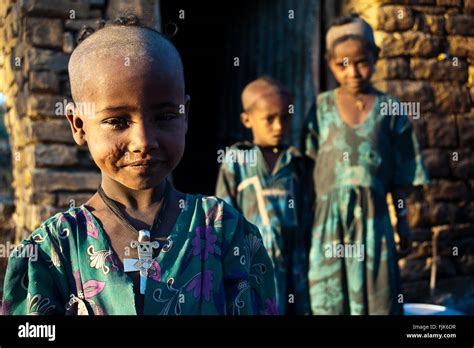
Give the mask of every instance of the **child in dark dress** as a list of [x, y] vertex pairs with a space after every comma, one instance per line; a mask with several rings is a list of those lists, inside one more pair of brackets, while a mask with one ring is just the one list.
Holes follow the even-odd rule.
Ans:
[[387, 193], [391, 192], [396, 203], [398, 224], [396, 229], [400, 237], [402, 249], [409, 249], [410, 238], [403, 192], [406, 187], [426, 184], [428, 181], [417, 142], [407, 114], [389, 116], [383, 111], [387, 104], [398, 102], [395, 98], [377, 91], [370, 82], [378, 52], [370, 26], [357, 16], [338, 18], [326, 33], [327, 63], [341, 87], [321, 94], [317, 97], [317, 108], [308, 115], [305, 132], [305, 153], [315, 161], [314, 176], [316, 207], [312, 236], [309, 274], [312, 314], [403, 314], [399, 274], [394, 236], [386, 200]]

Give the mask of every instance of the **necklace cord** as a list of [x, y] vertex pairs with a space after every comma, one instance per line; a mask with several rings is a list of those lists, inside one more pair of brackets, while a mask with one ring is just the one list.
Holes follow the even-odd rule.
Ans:
[[[97, 191], [99, 195], [105, 204], [117, 217], [128, 229], [137, 234], [140, 233], [129, 221], [115, 202], [109, 197], [105, 193], [100, 184]], [[162, 203], [158, 213], [156, 214], [154, 219], [150, 228], [150, 235], [154, 229], [161, 224], [162, 220], [162, 216], [165, 210], [168, 199], [169, 194], [171, 185], [169, 183], [166, 179], [165, 189], [162, 198]]]

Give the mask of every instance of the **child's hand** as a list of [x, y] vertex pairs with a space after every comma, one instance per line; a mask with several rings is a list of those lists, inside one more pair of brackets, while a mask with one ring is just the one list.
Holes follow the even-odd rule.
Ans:
[[412, 250], [412, 233], [410, 229], [406, 219], [399, 219], [399, 221], [397, 224], [397, 232], [399, 236], [400, 241], [399, 242], [399, 247], [398, 254], [399, 258], [402, 258], [408, 255]]

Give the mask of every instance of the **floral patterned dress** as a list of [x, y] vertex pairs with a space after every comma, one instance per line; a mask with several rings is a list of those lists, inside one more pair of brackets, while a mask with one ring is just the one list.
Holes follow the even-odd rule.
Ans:
[[[144, 315], [260, 315], [277, 314], [273, 268], [257, 228], [245, 220], [240, 213], [224, 202], [214, 197], [187, 194], [184, 206], [165, 245], [148, 270], [144, 304]], [[21, 243], [20, 248], [28, 248], [33, 251], [21, 254], [17, 252], [10, 256], [4, 285], [3, 314], [65, 314], [68, 308], [77, 308], [73, 313], [84, 314], [124, 314], [135, 315], [136, 313], [132, 279], [121, 268], [104, 232], [89, 210], [82, 204], [47, 219], [29, 238]]]
[[318, 95], [316, 112], [310, 113], [306, 123], [305, 136], [305, 154], [315, 160], [314, 175], [316, 202], [315, 218], [313, 225], [309, 272], [311, 304], [313, 314], [403, 314], [394, 233], [390, 220], [385, 196], [395, 187], [412, 186], [426, 184], [428, 180], [413, 130], [407, 116], [384, 116], [381, 111], [382, 103], [398, 102], [386, 94], [378, 94], [372, 108], [365, 122], [355, 127], [348, 126], [340, 117], [335, 100], [335, 89]]

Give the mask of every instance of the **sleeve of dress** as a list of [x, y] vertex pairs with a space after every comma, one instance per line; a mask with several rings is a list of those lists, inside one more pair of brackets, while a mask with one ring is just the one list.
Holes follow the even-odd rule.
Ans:
[[233, 171], [229, 168], [225, 162], [223, 162], [219, 170], [216, 187], [216, 191], [215, 195], [223, 200], [235, 208], [237, 208], [236, 197], [236, 190], [235, 175]]
[[53, 267], [51, 257], [31, 238], [22, 242], [11, 254], [9, 258], [4, 283], [2, 307], [2, 314], [7, 315], [36, 315], [55, 314], [64, 315], [65, 310], [64, 306], [65, 304], [57, 288], [56, 283], [50, 270]]
[[392, 127], [393, 136], [394, 166], [394, 172], [392, 182], [392, 187], [400, 187], [424, 185], [429, 183], [429, 178], [423, 162], [422, 156], [416, 136], [412, 126], [407, 116], [403, 115], [394, 117], [394, 121]]
[[277, 307], [273, 264], [267, 252], [263, 245], [262, 239], [257, 227], [247, 221], [242, 215], [238, 214], [233, 235], [227, 246], [224, 256], [224, 282], [226, 297], [226, 304], [227, 314], [232, 315], [275, 315], [279, 313]]
[[302, 136], [302, 153], [307, 156], [314, 161], [316, 160], [318, 149], [318, 127], [316, 113], [316, 104], [313, 104], [307, 116], [303, 125]]

